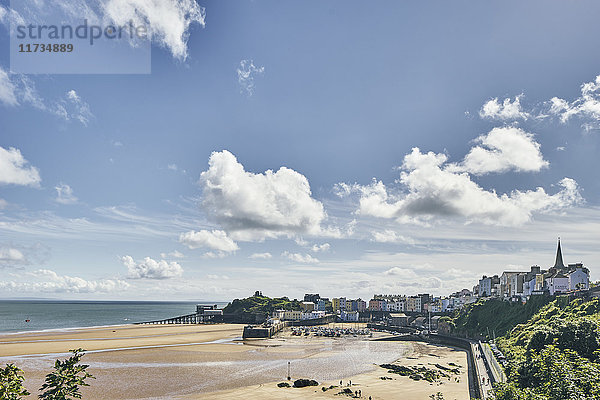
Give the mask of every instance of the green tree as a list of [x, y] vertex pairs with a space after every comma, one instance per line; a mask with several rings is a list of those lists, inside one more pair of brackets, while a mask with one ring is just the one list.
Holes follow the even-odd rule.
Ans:
[[54, 367], [54, 371], [46, 376], [45, 381], [40, 390], [44, 392], [38, 398], [45, 400], [67, 400], [80, 399], [82, 396], [80, 392], [80, 387], [90, 385], [85, 382], [87, 378], [95, 379], [91, 374], [87, 372], [88, 365], [80, 364], [81, 359], [85, 353], [83, 349], [80, 348], [75, 350], [70, 350], [74, 355], [64, 361], [56, 360]]
[[13, 364], [7, 364], [5, 368], [0, 369], [0, 399], [7, 400], [19, 400], [23, 398], [20, 396], [26, 396], [30, 394], [23, 386], [24, 378], [22, 374], [24, 372]]

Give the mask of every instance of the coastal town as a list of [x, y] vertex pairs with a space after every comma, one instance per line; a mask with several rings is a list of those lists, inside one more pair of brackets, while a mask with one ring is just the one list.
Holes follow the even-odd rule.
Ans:
[[375, 294], [369, 301], [358, 298], [337, 297], [329, 299], [316, 294], [305, 294], [303, 300], [300, 304], [301, 310], [276, 310], [271, 317], [276, 320], [289, 321], [320, 319], [331, 313], [336, 315], [339, 322], [368, 322], [386, 319], [391, 325], [404, 326], [413, 322], [418, 326], [424, 326], [425, 317], [418, 315], [425, 314], [435, 314], [431, 319], [433, 328], [437, 329], [440, 315], [450, 313], [482, 298], [499, 298], [507, 301], [526, 302], [531, 296], [548, 295], [552, 296], [588, 290], [590, 286], [589, 269], [581, 262], [564, 264], [560, 239], [559, 238], [553, 265], [545, 269], [538, 265], [531, 266], [529, 271], [504, 271], [500, 274], [489, 276], [484, 275], [471, 289], [463, 289], [446, 296], [435, 296], [425, 293], [415, 295]]

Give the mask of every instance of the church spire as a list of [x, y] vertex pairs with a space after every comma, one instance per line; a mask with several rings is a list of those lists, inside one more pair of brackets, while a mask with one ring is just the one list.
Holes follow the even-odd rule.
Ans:
[[554, 268], [565, 268], [565, 266], [563, 262], [563, 260], [561, 248], [560, 237], [558, 239], [558, 244]]

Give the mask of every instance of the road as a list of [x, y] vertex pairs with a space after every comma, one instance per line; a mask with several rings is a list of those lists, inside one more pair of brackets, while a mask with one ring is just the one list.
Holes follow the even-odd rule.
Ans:
[[485, 364], [484, 360], [484, 356], [481, 351], [480, 344], [474, 341], [471, 345], [472, 352], [475, 363], [476, 378], [478, 382], [483, 399], [494, 398], [493, 390], [490, 378], [491, 378], [490, 374]]

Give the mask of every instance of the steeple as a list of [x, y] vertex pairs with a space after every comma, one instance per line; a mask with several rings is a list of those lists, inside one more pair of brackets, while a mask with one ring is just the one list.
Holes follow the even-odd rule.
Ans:
[[565, 268], [565, 266], [563, 262], [563, 260], [561, 248], [560, 237], [558, 239], [558, 244], [554, 268]]

